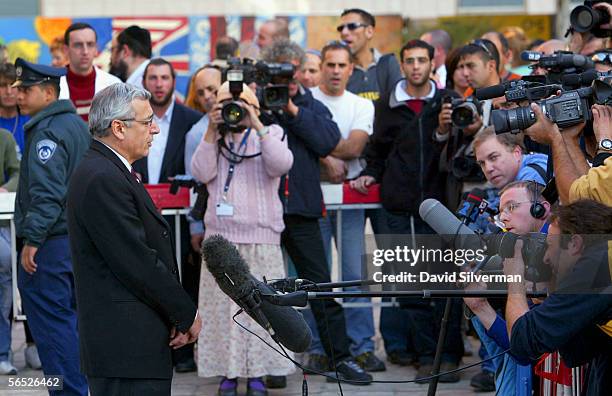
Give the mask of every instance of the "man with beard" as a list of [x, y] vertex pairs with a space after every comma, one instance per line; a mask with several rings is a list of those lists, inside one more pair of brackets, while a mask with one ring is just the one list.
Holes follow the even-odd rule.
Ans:
[[[160, 132], [155, 138], [147, 156], [134, 162], [133, 166], [143, 183], [156, 184], [169, 182], [169, 178], [179, 174], [185, 174], [185, 138], [188, 131], [202, 118], [202, 114], [177, 102], [174, 96], [176, 72], [169, 62], [161, 58], [154, 58], [149, 62], [144, 71], [143, 80], [143, 87], [152, 94], [149, 101], [153, 111], [155, 124], [159, 126]], [[189, 265], [190, 243], [188, 237], [189, 231], [187, 222], [183, 216], [181, 220], [181, 250], [182, 278], [183, 286], [195, 302], [197, 302], [197, 286], [199, 279], [193, 280], [195, 270], [193, 265]], [[174, 352], [175, 369], [179, 372], [195, 371], [196, 367], [193, 358], [193, 343]], [[170, 216], [166, 219], [174, 230], [174, 217]]]
[[[439, 172], [439, 158], [442, 147], [436, 140], [444, 140], [436, 132], [443, 97], [448, 95], [447, 91], [437, 89], [435, 83], [429, 79], [433, 66], [434, 48], [422, 40], [411, 40], [400, 49], [401, 66], [407, 79], [400, 80], [391, 92], [382, 97], [375, 105], [374, 132], [366, 153], [367, 165], [359, 178], [352, 182], [353, 187], [365, 194], [373, 183], [381, 182], [381, 201], [386, 212], [390, 234], [403, 235], [433, 234], [433, 230], [418, 216], [418, 206], [426, 198], [442, 199], [444, 181]], [[416, 378], [430, 376], [436, 345], [436, 324], [440, 321], [434, 317], [433, 301], [418, 298], [405, 300], [410, 332], [420, 368]], [[440, 371], [448, 371], [456, 368], [463, 352], [460, 334], [460, 307], [458, 303], [453, 309]], [[386, 343], [391, 342], [406, 349], [408, 335], [406, 330], [403, 335], [385, 339]], [[456, 382], [460, 380], [457, 373], [440, 376], [440, 382]], [[444, 303], [435, 302], [435, 312], [444, 310]], [[398, 243], [405, 244], [404, 237]]]
[[143, 88], [143, 75], [151, 57], [152, 53], [152, 47], [150, 33], [149, 31], [138, 26], [132, 25], [122, 31], [113, 39], [111, 49], [110, 73], [116, 76], [127, 83]]
[[98, 68], [93, 65], [94, 58], [98, 55], [97, 42], [97, 34], [90, 24], [77, 22], [69, 26], [64, 35], [64, 50], [68, 57], [67, 74], [60, 79], [60, 99], [70, 99], [76, 108], [79, 115], [87, 122], [91, 103], [95, 94], [110, 85], [121, 82], [118, 78]]

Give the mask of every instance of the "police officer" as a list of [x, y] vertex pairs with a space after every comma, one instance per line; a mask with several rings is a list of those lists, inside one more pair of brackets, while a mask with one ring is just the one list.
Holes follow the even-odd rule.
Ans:
[[22, 159], [15, 209], [15, 220], [17, 236], [22, 247], [20, 256], [21, 262], [18, 274], [18, 284], [30, 328], [37, 346], [45, 375], [63, 375], [63, 391], [50, 390], [51, 395], [88, 395], [86, 378], [79, 372], [79, 349], [73, 277], [65, 213], [65, 196], [70, 176], [90, 144], [90, 136], [87, 126], [79, 116], [70, 100], [58, 100], [60, 77], [65, 74], [65, 69], [33, 64], [19, 58], [15, 62], [17, 78], [13, 86], [18, 88], [17, 100], [21, 113], [33, 117], [24, 126], [26, 143]]

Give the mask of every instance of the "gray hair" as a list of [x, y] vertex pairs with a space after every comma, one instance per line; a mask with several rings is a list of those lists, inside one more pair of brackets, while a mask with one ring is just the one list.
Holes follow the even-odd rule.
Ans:
[[130, 84], [122, 83], [115, 83], [98, 92], [94, 97], [89, 114], [89, 127], [90, 131], [94, 137], [102, 138], [108, 136], [110, 126], [113, 120], [134, 118], [135, 114], [131, 104], [135, 100], [149, 100], [151, 96], [149, 92]]
[[450, 52], [452, 45], [452, 39], [448, 32], [444, 30], [440, 29], [436, 29], [428, 32], [431, 36], [431, 45], [435, 47], [438, 46], [442, 47], [446, 53]]
[[275, 62], [289, 62], [293, 60], [298, 60], [301, 67], [305, 63], [306, 57], [304, 50], [296, 43], [287, 39], [278, 39], [270, 46], [265, 48], [262, 52], [261, 56], [262, 60], [272, 63]]

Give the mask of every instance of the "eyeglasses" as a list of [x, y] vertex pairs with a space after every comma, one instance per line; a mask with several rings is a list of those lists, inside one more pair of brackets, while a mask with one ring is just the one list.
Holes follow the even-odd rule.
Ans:
[[[342, 40], [330, 40], [332, 41], [328, 41], [323, 48], [324, 49], [328, 47], [342, 47], [348, 49], [350, 52], [350, 47], [347, 42], [346, 42]], [[323, 52], [323, 51], [324, 50], [320, 51]]]
[[134, 118], [126, 119], [120, 119], [119, 121], [127, 122], [132, 121], [139, 123], [143, 125], [148, 128], [151, 128], [154, 122], [153, 117], [150, 118], [146, 120], [138, 120]]
[[489, 58], [493, 60], [495, 59], [491, 52], [483, 40], [479, 39], [476, 39], [469, 43], [472, 45], [477, 46], [483, 49], [489, 57]]
[[510, 214], [520, 207], [521, 204], [526, 203], [530, 203], [533, 201], [521, 201], [517, 202], [512, 202], [507, 205], [503, 208], [500, 208], [500, 214]]
[[351, 31], [353, 31], [361, 27], [366, 27], [370, 25], [362, 23], [354, 22], [349, 22], [351, 23], [342, 24], [338, 26], [337, 26], [336, 30], [340, 33], [346, 28], [350, 30]]

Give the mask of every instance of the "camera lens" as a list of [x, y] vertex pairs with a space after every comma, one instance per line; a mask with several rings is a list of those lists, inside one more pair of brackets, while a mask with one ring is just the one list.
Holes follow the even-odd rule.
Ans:
[[496, 134], [499, 134], [516, 131], [521, 131], [526, 129], [535, 123], [536, 119], [534, 114], [530, 107], [521, 107], [507, 110], [493, 110], [491, 114], [491, 118]]
[[222, 117], [225, 123], [232, 125], [235, 125], [239, 123], [244, 119], [245, 115], [245, 111], [240, 105], [235, 102], [231, 102], [226, 104], [222, 106]]
[[474, 108], [467, 103], [464, 103], [452, 110], [451, 119], [454, 125], [460, 128], [464, 128], [470, 125], [474, 122]]
[[590, 31], [600, 25], [609, 21], [610, 16], [603, 12], [585, 5], [579, 5], [570, 13], [570, 25], [578, 32], [585, 32]]

